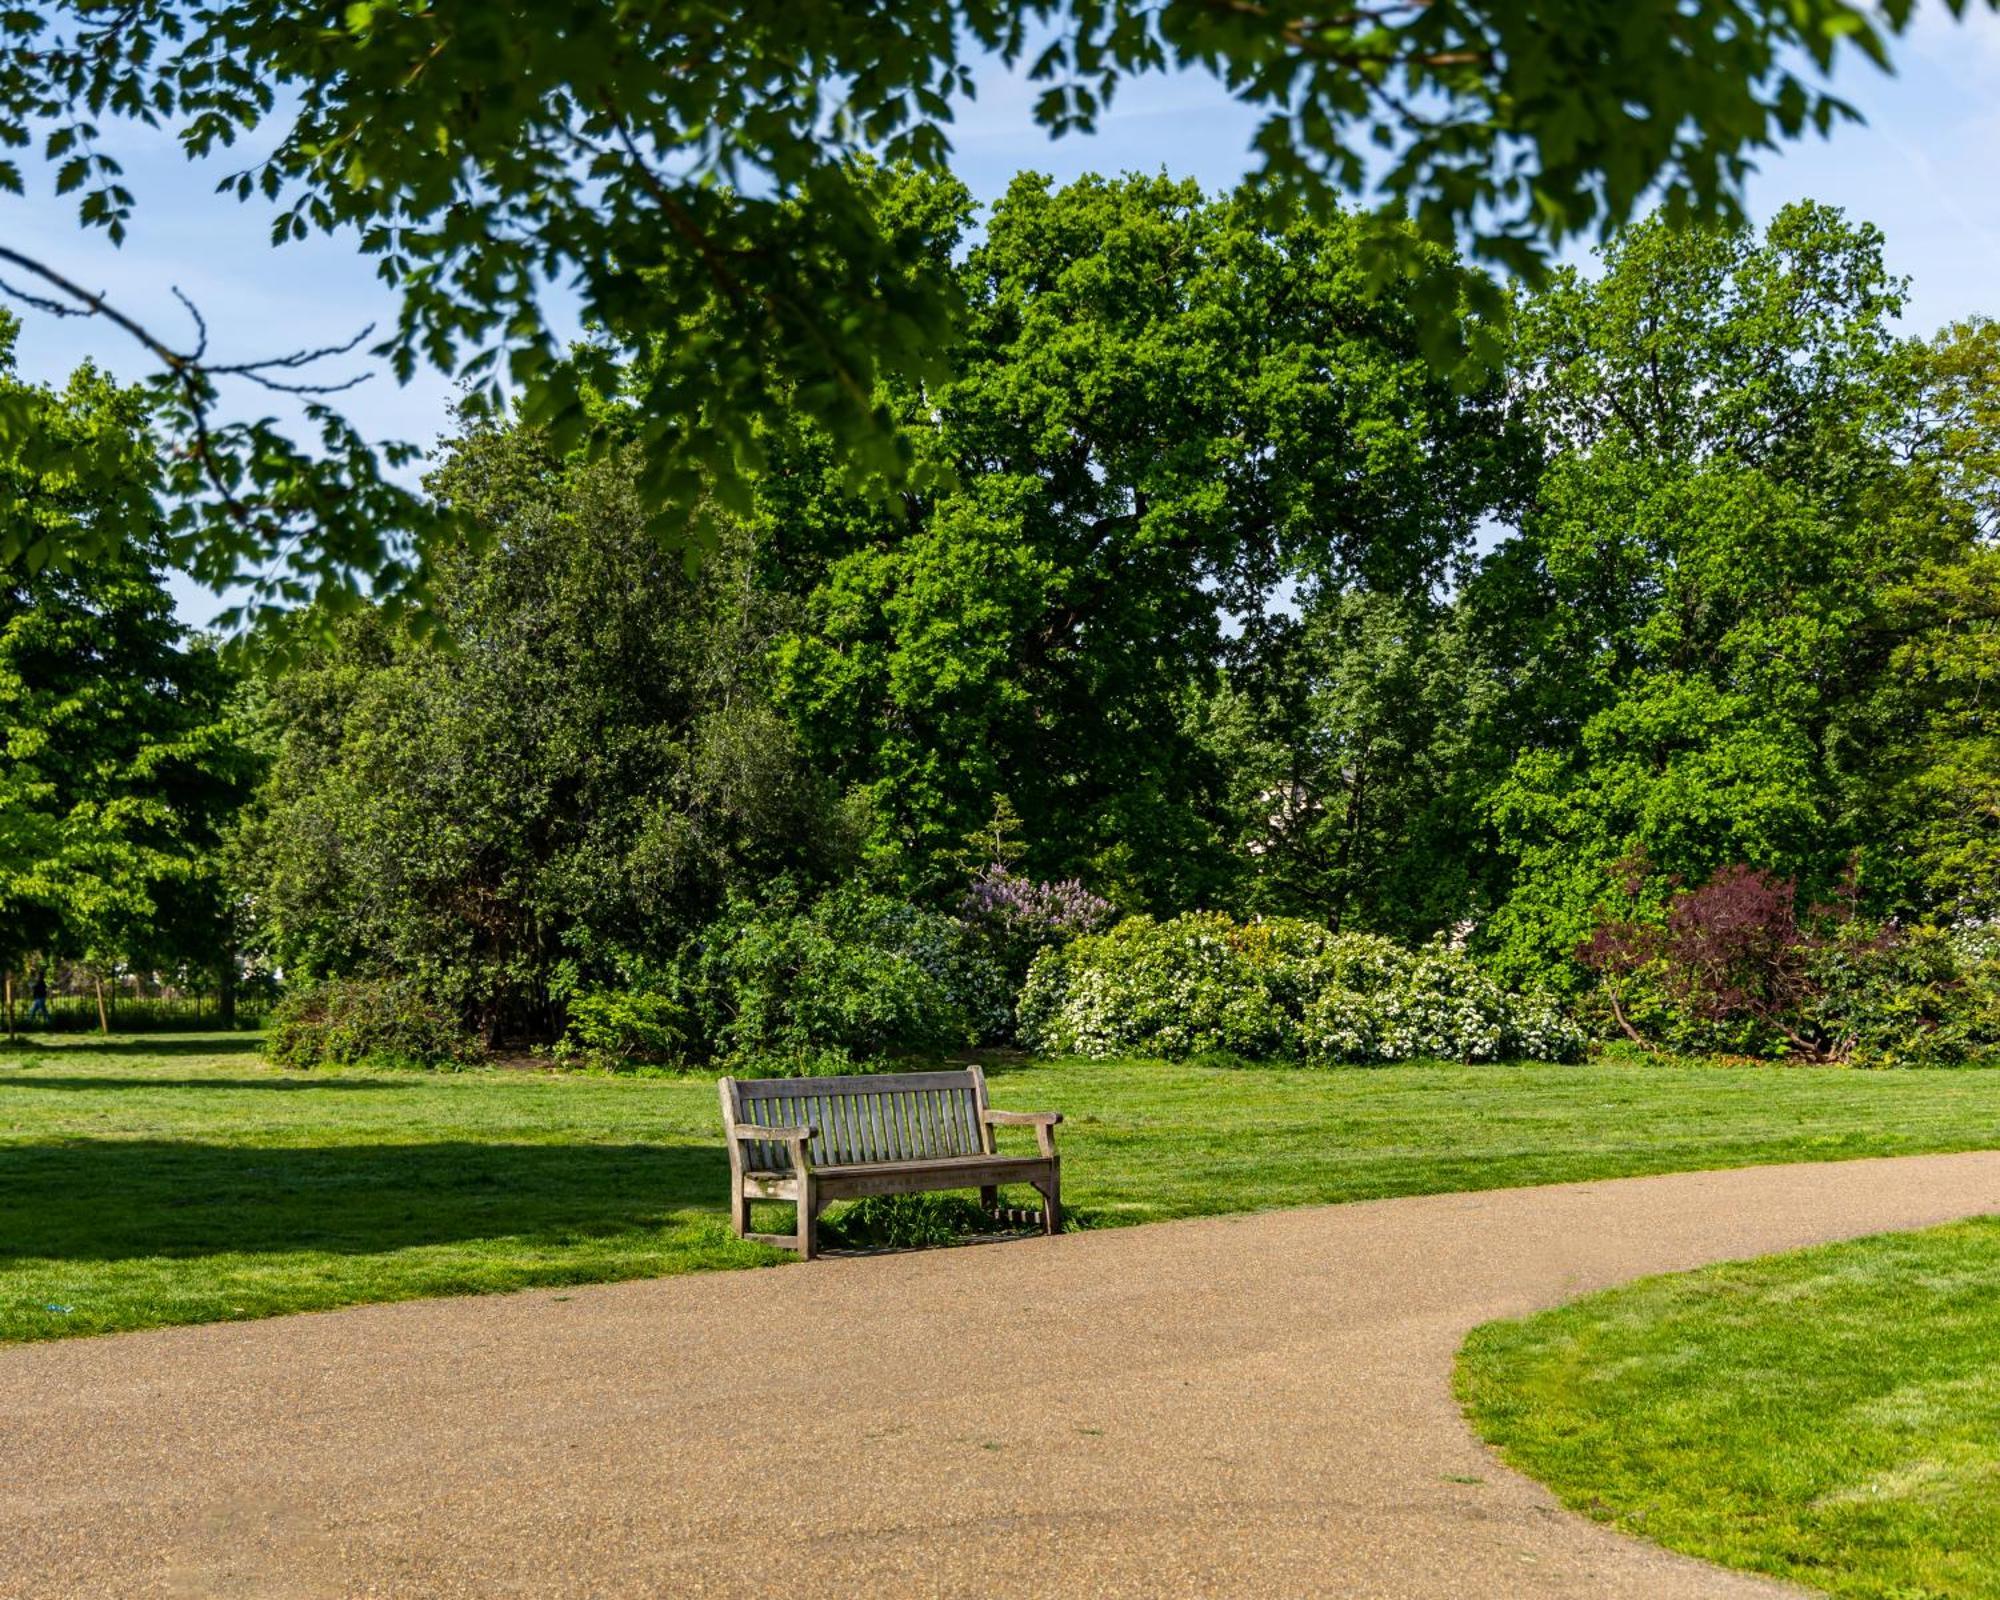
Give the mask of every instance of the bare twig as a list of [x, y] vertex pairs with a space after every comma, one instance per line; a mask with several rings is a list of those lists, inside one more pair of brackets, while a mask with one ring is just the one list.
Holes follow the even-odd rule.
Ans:
[[232, 363], [207, 362], [208, 332], [206, 321], [189, 297], [176, 287], [171, 290], [195, 323], [196, 339], [192, 350], [178, 350], [130, 314], [113, 305], [104, 293], [91, 291], [49, 265], [11, 247], [0, 245], [0, 261], [27, 272], [57, 292], [55, 297], [24, 290], [0, 278], [0, 289], [22, 302], [54, 315], [103, 318], [127, 333], [160, 363], [188, 415], [188, 438], [180, 453], [194, 463], [230, 519], [246, 529], [270, 517], [270, 505], [240, 496], [225, 477], [211, 421], [216, 378], [241, 378], [269, 391], [304, 396], [341, 393], [368, 379], [368, 372], [328, 383], [291, 382], [272, 374], [296, 371], [322, 360], [352, 352], [374, 332], [371, 324], [345, 343], [297, 351], [282, 356]]

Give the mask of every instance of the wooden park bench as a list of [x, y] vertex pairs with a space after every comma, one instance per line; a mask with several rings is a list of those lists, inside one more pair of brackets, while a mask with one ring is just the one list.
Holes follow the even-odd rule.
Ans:
[[[834, 1200], [977, 1187], [989, 1212], [997, 1207], [999, 1185], [1023, 1182], [1043, 1196], [1042, 1225], [1047, 1234], [1060, 1232], [1059, 1163], [1052, 1130], [1063, 1120], [1057, 1113], [1006, 1112], [989, 1108], [982, 1069], [975, 1065], [961, 1070], [810, 1078], [720, 1079], [721, 1108], [729, 1144], [732, 1224], [738, 1236], [797, 1250], [807, 1260], [815, 1254], [817, 1215]], [[752, 1233], [749, 1225], [752, 1200], [791, 1201], [797, 1208], [795, 1235]], [[1034, 1156], [997, 1154], [994, 1129], [1004, 1124], [1034, 1127], [1040, 1152]]]

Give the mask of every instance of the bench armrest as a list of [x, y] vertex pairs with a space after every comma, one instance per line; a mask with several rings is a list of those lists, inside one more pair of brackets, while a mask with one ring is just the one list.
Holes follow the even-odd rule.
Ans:
[[[810, 1175], [812, 1165], [808, 1148], [809, 1142], [819, 1131], [811, 1124], [762, 1126], [737, 1121], [728, 1128], [731, 1141], [739, 1143], [764, 1142], [788, 1145], [792, 1171], [803, 1181]], [[735, 1169], [735, 1156], [731, 1165]]]
[[1012, 1112], [988, 1108], [982, 1111], [983, 1122], [989, 1127], [1000, 1126], [1030, 1126], [1034, 1128], [1039, 1152], [1043, 1157], [1052, 1158], [1056, 1155], [1054, 1128], [1064, 1120], [1059, 1112]]
[[811, 1124], [792, 1126], [762, 1126], [745, 1123], [736, 1123], [730, 1129], [731, 1136], [737, 1140], [800, 1144], [807, 1142], [817, 1135], [817, 1128]]

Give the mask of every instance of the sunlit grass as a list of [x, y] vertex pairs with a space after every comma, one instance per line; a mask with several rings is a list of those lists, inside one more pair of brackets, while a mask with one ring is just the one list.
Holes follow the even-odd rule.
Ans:
[[[151, 1036], [0, 1049], [0, 1339], [40, 1338], [402, 1298], [653, 1275], [785, 1259], [731, 1238], [725, 1223], [726, 1162], [713, 1083], [705, 1077], [615, 1078], [494, 1069], [452, 1074], [277, 1071], [261, 1062], [253, 1035]], [[2000, 1145], [2000, 1073], [1874, 1074], [1759, 1067], [1426, 1065], [1340, 1072], [1064, 1062], [988, 1066], [998, 1105], [1063, 1111], [1064, 1197], [1082, 1224], [1098, 1226], [1260, 1208], [1693, 1168]]]
[[1860, 1600], [1989, 1600], [2000, 1595], [2000, 1221], [1983, 1220], [1915, 1234], [1881, 1237], [1632, 1284], [1522, 1322], [1495, 1324], [1475, 1332], [1460, 1365], [1460, 1391], [1476, 1424], [1520, 1468], [1548, 1483], [1572, 1507], [1684, 1552]]

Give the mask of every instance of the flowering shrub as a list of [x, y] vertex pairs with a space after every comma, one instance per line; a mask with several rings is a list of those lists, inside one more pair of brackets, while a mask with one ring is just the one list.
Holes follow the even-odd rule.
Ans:
[[1246, 941], [1237, 925], [1220, 913], [1190, 913], [1163, 923], [1146, 916], [1128, 917], [1106, 931], [1042, 951], [1031, 966], [1018, 1009], [1021, 1038], [1031, 1048], [1051, 1053], [1102, 1057], [1139, 1049], [1177, 1058], [1220, 1049], [1263, 1058], [1298, 1054], [1296, 1018], [1287, 1014], [1278, 994], [1293, 985], [1273, 981], [1269, 970], [1284, 960], [1278, 941], [1261, 936]]
[[849, 886], [802, 907], [790, 896], [766, 907], [740, 904], [711, 929], [694, 984], [704, 1034], [717, 1053], [820, 1061], [833, 1052], [862, 1057], [942, 1050], [976, 1044], [1002, 1034], [1010, 1021], [1006, 978], [981, 940], [950, 916]]
[[1018, 985], [1037, 952], [1099, 929], [1112, 920], [1116, 912], [1111, 902], [1085, 888], [1079, 879], [1036, 882], [995, 861], [976, 874], [961, 901], [961, 919], [987, 937], [1003, 967]]
[[1036, 882], [997, 862], [988, 865], [974, 879], [963, 901], [968, 920], [993, 922], [1011, 929], [1020, 929], [1055, 940], [1090, 932], [1100, 928], [1115, 912], [1111, 902], [1084, 887], [1079, 879]]
[[1034, 960], [1020, 1001], [1019, 1022], [1023, 1041], [1041, 1052], [1102, 1057], [1134, 1050], [1177, 1058], [1222, 1051], [1250, 1058], [1370, 1063], [1434, 1056], [1480, 1061], [1516, 1055], [1569, 1060], [1582, 1051], [1584, 1035], [1550, 1000], [1508, 994], [1461, 954], [1438, 942], [1413, 952], [1376, 935], [1333, 934], [1313, 922], [1276, 918], [1240, 926], [1220, 913], [1194, 913], [1159, 922], [1149, 917], [1129, 917], [1109, 930], [1046, 950]]
[[1677, 888], [1649, 915], [1635, 885], [1633, 912], [1619, 920], [1605, 914], [1578, 955], [1601, 975], [1601, 995], [1619, 1029], [1648, 1048], [1730, 1051], [1872, 1066], [1955, 1065], [2000, 1050], [2000, 954], [1988, 928], [1978, 923], [1947, 929], [1874, 923], [1859, 915], [1851, 882], [1828, 903], [1800, 909], [1795, 883], [1739, 864], [1724, 869], [1698, 888]]
[[1345, 935], [1330, 954], [1328, 980], [1306, 1009], [1302, 1031], [1307, 1056], [1320, 1061], [1362, 1063], [1434, 1058], [1480, 1061], [1514, 1058], [1568, 1061], [1580, 1056], [1587, 1042], [1584, 1032], [1549, 996], [1508, 992], [1460, 952], [1437, 940], [1414, 952], [1370, 935]]

